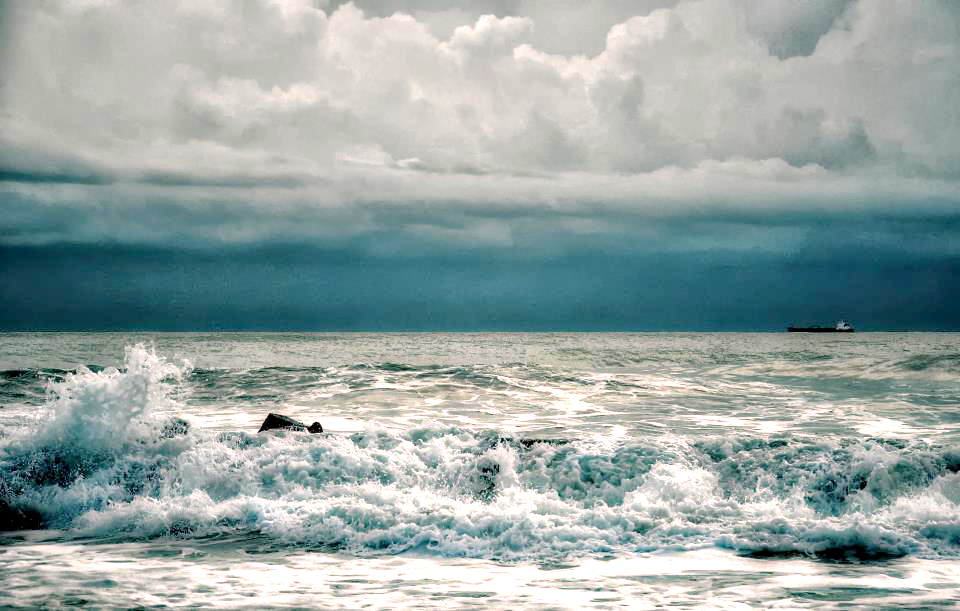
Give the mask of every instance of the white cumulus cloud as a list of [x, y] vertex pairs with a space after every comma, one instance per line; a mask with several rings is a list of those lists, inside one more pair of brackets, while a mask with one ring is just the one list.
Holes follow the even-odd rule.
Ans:
[[[465, 241], [473, 226], [476, 239], [515, 248], [525, 227], [510, 210], [536, 208], [533, 216], [570, 234], [614, 227], [624, 219], [711, 209], [779, 210], [792, 206], [870, 214], [870, 206], [942, 214], [955, 208], [960, 166], [960, 8], [947, 1], [864, 0], [812, 3], [705, 0], [682, 2], [493, 3], [490, 14], [476, 14], [479, 3], [326, 3], [303, 0], [214, 0], [175, 2], [45, 1], [3, 4], [3, 50], [0, 71], [0, 194], [20, 211], [0, 226], [0, 241], [11, 243], [105, 239], [146, 240], [149, 233], [133, 220], [152, 207], [185, 211], [213, 206], [193, 228], [156, 227], [165, 236], [204, 234], [215, 240], [254, 240], [289, 232], [331, 240], [330, 222], [340, 223], [341, 232], [360, 232], [390, 220], [371, 204], [410, 211], [402, 222], [415, 235]], [[590, 9], [608, 26], [604, 38], [577, 45], [566, 39]], [[90, 221], [67, 225], [43, 221], [66, 209], [91, 211]], [[461, 220], [457, 227], [445, 226], [452, 214]]]

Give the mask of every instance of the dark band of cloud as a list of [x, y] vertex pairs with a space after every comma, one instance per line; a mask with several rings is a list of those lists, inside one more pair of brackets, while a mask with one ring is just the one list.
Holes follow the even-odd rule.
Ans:
[[[960, 47], [957, 3], [886, 0], [641, 0], [436, 2], [432, 0], [145, 2], [117, 0], [0, 2], [0, 237], [5, 279], [0, 312], [17, 329], [65, 315], [82, 327], [100, 309], [126, 321], [123, 304], [166, 327], [256, 326], [257, 316], [283, 311], [287, 326], [377, 327], [379, 318], [400, 311], [384, 328], [424, 327], [432, 312], [441, 327], [455, 327], [456, 310], [476, 328], [521, 327], [546, 310], [558, 311], [549, 324], [577, 329], [605, 319], [616, 328], [638, 326], [636, 312], [669, 318], [670, 295], [687, 317], [727, 328], [793, 313], [783, 294], [812, 309], [818, 296], [892, 323], [897, 310], [940, 329], [957, 323], [947, 304], [955, 298], [960, 238]], [[344, 295], [323, 317], [310, 318], [310, 299], [330, 299], [329, 290]], [[230, 305], [251, 285], [272, 293], [244, 308]], [[51, 306], [58, 284], [88, 304]], [[297, 279], [308, 278], [310, 298], [298, 295]], [[216, 303], [234, 313], [215, 320]], [[760, 295], [753, 307], [738, 294]], [[79, 261], [76, 280], [64, 270]], [[917, 304], [896, 293], [898, 282]]]

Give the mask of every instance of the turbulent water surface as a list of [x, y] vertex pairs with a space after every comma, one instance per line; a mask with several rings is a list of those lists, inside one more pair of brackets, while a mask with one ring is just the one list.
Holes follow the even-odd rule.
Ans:
[[[490, 334], [0, 334], [0, 546], [0, 606], [172, 606], [373, 608], [422, 607], [583, 608], [716, 607], [953, 607], [960, 594], [960, 342], [958, 334]], [[270, 411], [324, 424], [325, 434], [255, 431]]]

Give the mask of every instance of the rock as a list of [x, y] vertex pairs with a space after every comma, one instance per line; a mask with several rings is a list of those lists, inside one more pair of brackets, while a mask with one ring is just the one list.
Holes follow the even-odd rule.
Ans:
[[0, 531], [34, 530], [42, 528], [42, 518], [39, 512], [28, 508], [11, 507], [6, 500], [0, 498]]
[[290, 429], [300, 431], [308, 431], [311, 433], [318, 433], [323, 432], [322, 426], [319, 422], [315, 422], [308, 427], [302, 423], [287, 416], [270, 412], [263, 422], [258, 432], [261, 432], [276, 429]]
[[530, 449], [539, 444], [545, 444], [555, 446], [563, 446], [572, 442], [568, 439], [546, 438], [515, 438], [500, 436], [498, 442], [516, 447], [521, 447], [525, 449]]

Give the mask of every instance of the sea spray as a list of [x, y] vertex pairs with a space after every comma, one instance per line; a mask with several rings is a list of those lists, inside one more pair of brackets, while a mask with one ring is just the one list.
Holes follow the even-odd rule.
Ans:
[[144, 492], [149, 483], [158, 476], [167, 460], [183, 449], [184, 444], [174, 438], [184, 435], [189, 427], [186, 421], [176, 416], [177, 404], [171, 397], [171, 387], [189, 372], [189, 364], [174, 365], [141, 344], [125, 348], [123, 369], [109, 368], [98, 371], [83, 367], [49, 383], [50, 401], [40, 409], [32, 427], [4, 441], [2, 449], [3, 473], [0, 492], [9, 505], [39, 513], [47, 525], [57, 527], [68, 526], [76, 516], [87, 510], [130, 499]]
[[83, 366], [62, 381], [50, 383], [54, 398], [39, 412], [37, 426], [32, 436], [34, 443], [54, 447], [74, 446], [81, 450], [114, 452], [125, 444], [154, 435], [159, 416], [177, 410], [177, 403], [171, 399], [172, 384], [180, 381], [189, 371], [189, 363], [178, 366], [157, 355], [154, 349], [139, 344], [125, 348], [122, 370], [111, 367], [97, 372]]

